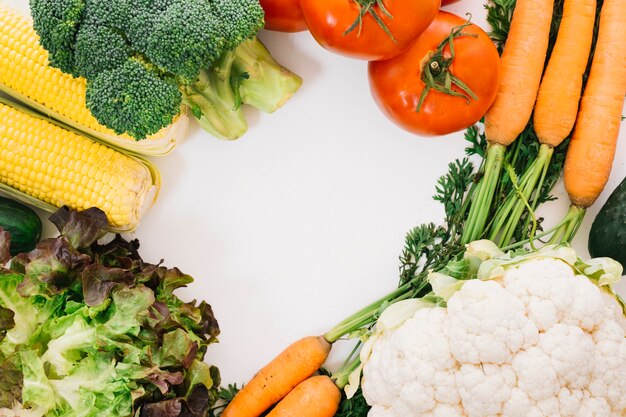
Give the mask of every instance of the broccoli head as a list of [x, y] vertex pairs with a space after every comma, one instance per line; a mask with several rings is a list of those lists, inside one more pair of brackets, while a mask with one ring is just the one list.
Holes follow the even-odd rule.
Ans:
[[74, 66], [74, 45], [77, 32], [81, 23], [85, 6], [84, 0], [30, 0], [30, 8], [34, 23], [34, 28], [40, 38], [40, 43], [49, 53], [49, 61], [51, 65], [77, 77]]
[[170, 79], [161, 77], [156, 73], [148, 70], [144, 64], [131, 58], [122, 65], [100, 73], [94, 78], [88, 80], [86, 95], [87, 106], [98, 121], [119, 134], [126, 133], [137, 139], [142, 139], [157, 132], [162, 128], [172, 123], [173, 118], [180, 113], [182, 97], [177, 84]]
[[188, 105], [202, 127], [219, 137], [234, 138], [244, 133], [247, 127], [241, 108], [242, 101], [270, 112], [278, 107], [299, 87], [301, 79], [278, 65], [255, 37], [264, 24], [264, 12], [258, 0], [30, 0], [35, 29], [40, 37], [42, 46], [49, 51], [51, 64], [75, 76], [84, 76], [87, 81], [86, 99], [88, 107], [96, 119], [119, 134], [126, 133], [140, 140], [168, 126], [180, 111], [182, 102]]

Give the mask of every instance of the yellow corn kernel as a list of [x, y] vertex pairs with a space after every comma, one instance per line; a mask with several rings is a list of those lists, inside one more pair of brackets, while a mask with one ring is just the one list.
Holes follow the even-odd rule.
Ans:
[[0, 182], [34, 198], [56, 207], [66, 205], [78, 211], [97, 206], [105, 212], [112, 227], [127, 230], [134, 229], [145, 211], [154, 201], [158, 187], [148, 166], [136, 159], [109, 148], [104, 145], [66, 129], [43, 118], [26, 112], [0, 101]]

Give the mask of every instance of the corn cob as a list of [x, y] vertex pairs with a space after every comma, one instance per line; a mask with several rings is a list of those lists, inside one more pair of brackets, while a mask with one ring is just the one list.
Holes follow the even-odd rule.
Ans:
[[153, 155], [164, 155], [172, 151], [178, 140], [185, 134], [188, 123], [187, 117], [182, 112], [173, 124], [154, 135], [142, 141], [136, 141], [128, 135], [116, 135], [113, 131], [102, 125], [94, 118], [86, 106], [85, 91], [87, 82], [82, 78], [76, 78], [48, 65], [48, 53], [39, 43], [38, 37], [33, 28], [31, 19], [20, 12], [0, 3], [0, 90], [38, 110], [66, 124], [105, 142], [138, 154]]
[[137, 226], [141, 217], [154, 201], [160, 184], [160, 178], [157, 169], [141, 158], [126, 155], [65, 127], [60, 124], [10, 101], [0, 97], [0, 188], [19, 199], [52, 212], [63, 205], [77, 210], [98, 207], [105, 212], [112, 229], [122, 231], [132, 230]]

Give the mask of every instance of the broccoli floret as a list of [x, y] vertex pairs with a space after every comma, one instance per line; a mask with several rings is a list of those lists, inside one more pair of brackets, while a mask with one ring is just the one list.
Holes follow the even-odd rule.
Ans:
[[235, 74], [246, 74], [241, 79], [238, 92], [243, 103], [248, 104], [267, 113], [272, 113], [280, 107], [298, 90], [302, 83], [302, 79], [297, 75], [279, 64], [271, 55], [265, 46], [256, 37], [242, 43], [235, 49], [235, 58], [233, 64], [233, 70]]
[[226, 43], [224, 47], [228, 50], [233, 49], [238, 46], [241, 42], [252, 38], [258, 31], [264, 27], [264, 12], [258, 0], [211, 0], [210, 4], [211, 12], [221, 23], [221, 32]]
[[232, 140], [241, 137], [247, 130], [248, 126], [240, 105], [240, 99], [231, 85], [239, 80], [232, 80], [232, 66], [235, 56], [234, 51], [227, 51], [219, 59], [211, 68], [201, 71], [199, 78], [196, 82], [183, 87], [183, 102], [189, 106], [192, 113], [202, 128], [219, 138]]
[[40, 38], [40, 43], [49, 53], [49, 61], [51, 65], [77, 77], [74, 66], [74, 45], [77, 32], [82, 18], [85, 5], [84, 0], [30, 0], [30, 8], [34, 23], [34, 28]]
[[95, 78], [88, 80], [86, 95], [87, 106], [98, 121], [107, 126], [119, 134], [126, 133], [137, 139], [142, 139], [157, 132], [162, 128], [172, 123], [174, 117], [180, 112], [182, 96], [176, 83], [171, 80], [160, 77], [154, 72], [148, 71], [143, 64], [135, 60], [128, 60], [123, 65], [100, 73]]
[[[173, 3], [178, 0], [134, 0], [133, 3], [133, 9], [140, 10], [144, 12], [150, 12], [159, 13], [164, 11]], [[207, 0], [200, 0], [205, 1]], [[194, 0], [192, 1], [198, 1]]]
[[84, 14], [86, 18], [98, 25], [103, 26], [108, 26], [120, 30], [124, 30], [128, 25], [131, 14], [131, 10], [135, 7], [133, 0], [85, 0], [85, 10]]
[[126, 31], [129, 40], [133, 48], [139, 51], [145, 51], [147, 47], [150, 37], [159, 15], [163, 13], [175, 0], [137, 0], [133, 2], [130, 12], [129, 22]]
[[186, 83], [196, 81], [201, 70], [217, 59], [224, 50], [225, 40], [219, 36], [218, 28], [221, 24], [204, 1], [190, 2], [186, 0], [178, 0], [173, 2], [152, 21], [154, 25], [149, 32], [145, 50], [145, 54], [153, 63], [167, 71], [177, 75]]
[[83, 23], [80, 28], [76, 37], [75, 50], [75, 69], [76, 73], [89, 79], [97, 77], [100, 72], [112, 69], [125, 63], [131, 55], [132, 51], [121, 33], [109, 26], [103, 26], [95, 24]]

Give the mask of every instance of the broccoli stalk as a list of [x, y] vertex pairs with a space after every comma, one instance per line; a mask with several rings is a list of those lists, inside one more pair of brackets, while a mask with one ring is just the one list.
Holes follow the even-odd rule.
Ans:
[[268, 113], [272, 113], [279, 108], [298, 90], [302, 83], [302, 79], [300, 77], [278, 63], [259, 39], [255, 37], [250, 40], [241, 43], [235, 50], [234, 70], [240, 74], [248, 74], [240, 81], [239, 92], [242, 102]]
[[188, 106], [202, 128], [221, 139], [232, 140], [241, 137], [247, 130], [248, 126], [240, 104], [247, 104], [271, 114], [284, 104], [298, 89], [302, 82], [301, 78], [276, 62], [262, 42], [255, 37], [241, 43], [236, 49], [226, 52], [209, 68], [202, 70], [198, 79], [193, 83], [181, 86], [184, 104]]
[[202, 70], [196, 82], [181, 87], [184, 103], [189, 106], [191, 112], [202, 128], [220, 139], [232, 140], [241, 137], [247, 130], [248, 126], [240, 105], [240, 101], [233, 88], [232, 67], [235, 56], [234, 51], [228, 51], [222, 55], [218, 61], [210, 68]]

